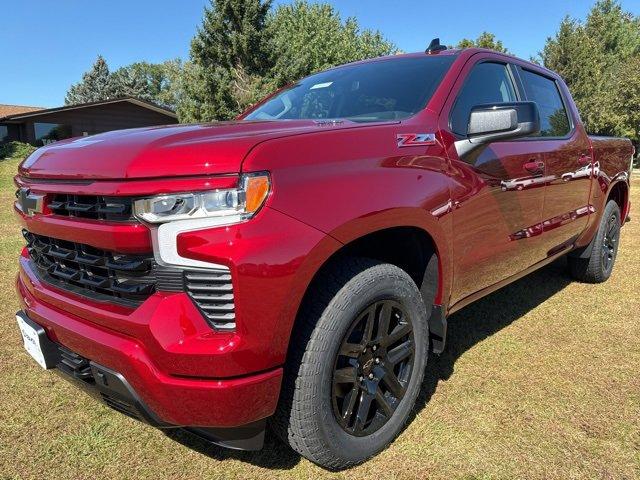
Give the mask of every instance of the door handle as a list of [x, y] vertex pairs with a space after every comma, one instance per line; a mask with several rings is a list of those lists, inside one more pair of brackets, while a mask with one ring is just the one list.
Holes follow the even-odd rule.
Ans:
[[544, 162], [536, 160], [532, 160], [523, 164], [523, 168], [530, 173], [536, 174], [541, 173], [544, 171], [544, 166], [545, 166]]

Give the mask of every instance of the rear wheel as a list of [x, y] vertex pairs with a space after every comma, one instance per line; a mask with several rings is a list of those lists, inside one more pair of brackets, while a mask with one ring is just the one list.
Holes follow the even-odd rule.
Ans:
[[292, 349], [288, 363], [279, 407], [274, 419], [275, 430], [297, 452], [325, 468], [340, 469], [362, 462], [385, 448], [399, 433], [407, 420], [419, 391], [426, 363], [428, 342], [426, 309], [417, 286], [407, 273], [395, 266], [367, 259], [346, 259], [315, 282], [309, 298], [302, 307], [299, 326], [292, 336]]
[[609, 201], [606, 206], [589, 256], [585, 258], [573, 257], [569, 256], [569, 265], [572, 276], [578, 280], [590, 283], [600, 283], [606, 281], [610, 276], [612, 272], [617, 254], [620, 236], [621, 222], [621, 217], [619, 207], [615, 201]]

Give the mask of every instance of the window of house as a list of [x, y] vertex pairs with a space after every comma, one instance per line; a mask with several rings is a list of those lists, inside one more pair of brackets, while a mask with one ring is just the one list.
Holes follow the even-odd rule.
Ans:
[[72, 136], [72, 130], [70, 125], [49, 123], [42, 123], [38, 122], [34, 124], [34, 128], [36, 144], [40, 146], [55, 142]]
[[5, 125], [0, 125], [0, 143], [3, 143], [8, 141], [9, 140], [9, 136], [8, 127]]

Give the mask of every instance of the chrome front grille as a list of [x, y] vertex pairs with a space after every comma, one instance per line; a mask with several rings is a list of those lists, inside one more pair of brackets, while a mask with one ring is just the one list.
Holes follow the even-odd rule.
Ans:
[[203, 315], [214, 328], [222, 330], [231, 330], [235, 328], [235, 312], [233, 288], [230, 271], [226, 269], [217, 269], [215, 270], [189, 271], [184, 272], [184, 286], [187, 293], [197, 306]]

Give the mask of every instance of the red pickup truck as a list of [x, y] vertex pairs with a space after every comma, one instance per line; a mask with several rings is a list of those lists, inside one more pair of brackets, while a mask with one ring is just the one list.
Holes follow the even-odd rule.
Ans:
[[628, 217], [632, 144], [626, 139], [588, 137], [565, 83], [553, 72], [519, 59], [484, 49], [446, 50], [436, 46], [427, 52], [379, 58], [338, 67], [306, 78], [271, 95], [236, 121], [125, 130], [63, 141], [38, 149], [19, 167], [15, 208], [27, 243], [21, 254], [17, 290], [22, 307], [16, 316], [27, 349], [43, 368], [53, 369], [87, 389], [112, 408], [161, 428], [184, 428], [230, 448], [260, 449], [267, 423], [296, 451], [325, 468], [337, 469], [356, 464], [382, 450], [400, 433], [417, 397], [429, 353], [444, 351], [449, 314], [566, 254], [573, 277], [583, 282], [603, 282], [612, 274], [621, 227]]

